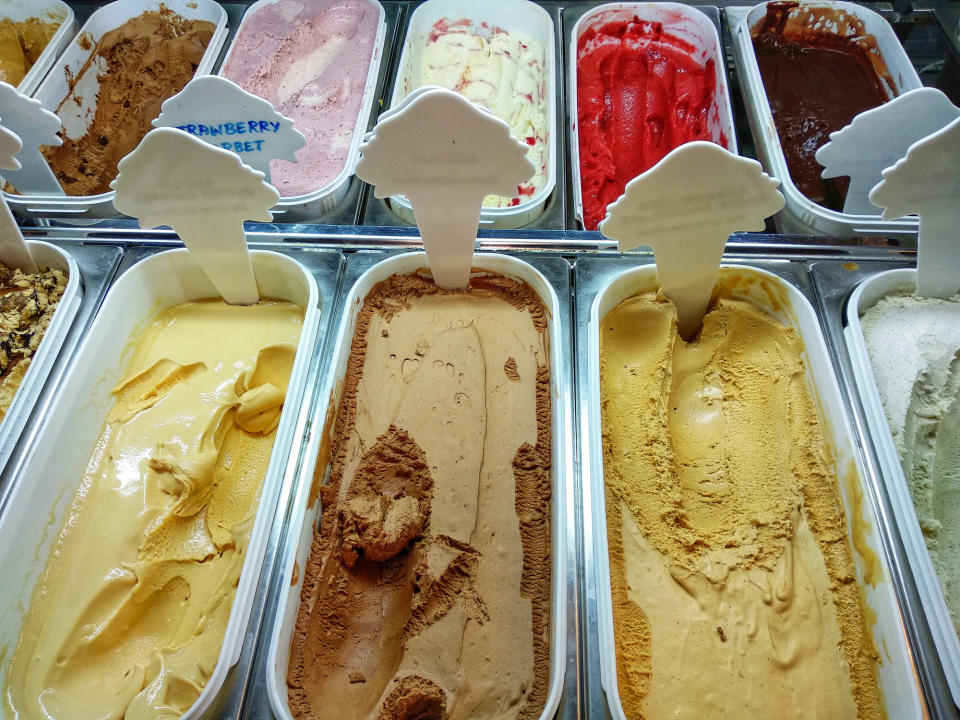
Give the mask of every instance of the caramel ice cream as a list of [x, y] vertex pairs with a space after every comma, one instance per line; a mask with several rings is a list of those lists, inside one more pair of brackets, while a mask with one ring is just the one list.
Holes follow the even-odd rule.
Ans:
[[864, 617], [838, 489], [805, 380], [801, 343], [794, 333], [749, 302], [732, 297], [721, 282], [721, 291], [705, 318], [701, 334], [689, 344], [678, 335], [676, 309], [662, 294], [646, 293], [629, 298], [608, 313], [602, 324], [600, 345], [603, 440], [607, 522], [619, 693], [627, 718], [770, 718], [884, 718], [875, 671], [877, 656]]
[[92, 115], [83, 134], [75, 138], [63, 133], [63, 143], [60, 147], [44, 146], [44, 154], [66, 193], [77, 197], [108, 192], [110, 182], [116, 177], [118, 161], [135, 149], [141, 140], [152, 128], [151, 123], [159, 114], [163, 102], [180, 91], [193, 77], [215, 29], [215, 25], [207, 21], [185, 19], [163, 7], [160, 11], [149, 11], [104, 34], [93, 49], [87, 62], [70, 79], [70, 91], [55, 111], [59, 113], [68, 104], [82, 102], [76, 88], [89, 88], [86, 73], [96, 73], [99, 87]]
[[179, 717], [196, 701], [216, 666], [249, 540], [303, 322], [303, 309], [285, 302], [265, 300], [254, 306], [228, 306], [220, 300], [201, 300], [176, 306], [155, 316], [136, 345], [127, 375], [113, 391], [115, 400], [46, 567], [37, 586], [8, 673], [4, 699], [7, 716], [55, 718], [140, 718]]
[[35, 273], [24, 273], [19, 269], [12, 269], [0, 262], [0, 421], [5, 416], [26, 373], [66, 287], [68, 275], [59, 269], [51, 268]]
[[0, 80], [16, 87], [34, 65], [64, 20], [43, 19], [35, 17], [16, 22], [8, 18], [0, 19]]
[[[288, 677], [290, 708], [296, 718], [538, 718], [544, 706], [549, 684], [549, 652], [551, 443], [547, 321], [545, 308], [529, 286], [500, 276], [472, 276], [470, 290], [444, 291], [419, 275], [394, 275], [373, 287], [360, 311], [334, 428], [330, 481], [321, 488], [322, 517], [305, 572], [300, 607], [292, 640]], [[316, 470], [319, 483], [327, 466], [322, 462]]]

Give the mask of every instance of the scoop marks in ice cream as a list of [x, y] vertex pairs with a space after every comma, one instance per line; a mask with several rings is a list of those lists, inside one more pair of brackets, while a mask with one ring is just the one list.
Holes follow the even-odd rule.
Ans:
[[864, 313], [861, 322], [868, 353], [880, 396], [929, 553], [940, 582], [955, 627], [960, 632], [960, 460], [960, 295], [950, 299], [924, 298], [908, 293], [893, 293], [882, 298]]
[[674, 35], [662, 23], [645, 21], [634, 16], [630, 21], [599, 22], [586, 28], [578, 40], [576, 105], [580, 176], [585, 229], [595, 230], [605, 216], [607, 206], [622, 196], [627, 182], [652, 167], [674, 148], [694, 140], [712, 140], [726, 146], [728, 140], [710, 127], [711, 109], [716, 107], [716, 70], [713, 58], [700, 59], [695, 47]]
[[360, 110], [377, 34], [379, 12], [371, 0], [280, 0], [255, 9], [245, 19], [221, 74], [247, 90], [271, 102], [280, 112], [293, 120], [296, 128], [306, 137], [306, 146], [297, 152], [297, 164], [278, 159], [271, 162], [271, 181], [282, 196], [297, 196], [318, 190], [330, 184], [345, 167]]
[[849, 124], [859, 113], [885, 103], [896, 91], [872, 35], [866, 33], [862, 21], [847, 13], [831, 8], [810, 8], [803, 11], [816, 14], [815, 30], [798, 21], [796, 2], [774, 2], [768, 4], [766, 15], [751, 31], [756, 57], [790, 175], [797, 188], [813, 202], [837, 211], [842, 211], [850, 178], [822, 179], [823, 168], [815, 159], [815, 152], [829, 141], [829, 135]]
[[[288, 677], [290, 709], [296, 718], [539, 718], [548, 690], [551, 563], [551, 423], [546, 310], [529, 286], [500, 276], [472, 276], [470, 290], [444, 291], [420, 275], [393, 275], [372, 288], [360, 310], [334, 428], [330, 480], [321, 489], [322, 516], [305, 571], [300, 606], [292, 640]], [[321, 482], [327, 465], [319, 464], [315, 482]]]
[[36, 62], [62, 23], [62, 19], [55, 21], [46, 20], [34, 17], [16, 23], [8, 18], [0, 18], [0, 82], [5, 82], [16, 87]]
[[762, 717], [817, 719], [883, 718], [875, 673], [876, 652], [864, 620], [837, 484], [826, 455], [815, 408], [806, 386], [801, 344], [796, 335], [750, 302], [730, 296], [722, 278], [719, 296], [705, 317], [701, 334], [689, 344], [678, 335], [676, 309], [663, 295], [649, 292], [625, 300], [603, 318], [600, 343], [603, 448], [608, 540], [619, 696], [627, 717], [707, 719]]
[[418, 80], [408, 91], [423, 85], [438, 85], [456, 91], [508, 123], [512, 136], [529, 146], [528, 156], [535, 168], [535, 174], [530, 180], [520, 184], [514, 197], [487, 196], [483, 204], [487, 207], [505, 207], [516, 206], [532, 197], [546, 182], [548, 144], [545, 51], [542, 45], [527, 34], [465, 19], [441, 19], [434, 24], [422, 52]]
[[93, 111], [84, 133], [75, 138], [63, 133], [63, 144], [59, 147], [45, 146], [44, 153], [66, 194], [78, 197], [108, 192], [110, 183], [116, 176], [118, 162], [135, 149], [144, 136], [152, 129], [151, 122], [160, 115], [161, 103], [181, 90], [194, 75], [215, 29], [211, 22], [199, 20], [187, 20], [163, 7], [158, 11], [147, 11], [104, 34], [93, 49], [87, 62], [69, 79], [70, 91], [55, 111], [59, 113], [66, 104], [80, 102], [80, 89], [90, 87], [88, 73], [95, 73], [99, 86]]
[[112, 390], [115, 399], [47, 565], [36, 588], [7, 677], [4, 698], [7, 713], [17, 717], [71, 718], [108, 717], [179, 717], [197, 700], [217, 664], [246, 552], [303, 322], [303, 309], [286, 302], [263, 300], [255, 306], [228, 306], [220, 299], [189, 302], [163, 311], [151, 321], [134, 349], [128, 375]]

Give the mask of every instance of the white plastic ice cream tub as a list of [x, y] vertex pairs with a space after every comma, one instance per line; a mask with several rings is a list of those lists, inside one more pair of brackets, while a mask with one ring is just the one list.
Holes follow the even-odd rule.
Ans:
[[[852, 431], [845, 414], [841, 394], [814, 309], [799, 290], [786, 281], [766, 271], [745, 266], [725, 265], [720, 273], [733, 272], [754, 282], [737, 283], [732, 295], [747, 299], [783, 324], [796, 330], [803, 343], [806, 378], [810, 393], [818, 407], [824, 440], [832, 451], [832, 460], [847, 523], [847, 535], [856, 569], [856, 577], [863, 601], [877, 616], [872, 626], [872, 638], [881, 658], [877, 668], [881, 696], [888, 718], [911, 720], [926, 717], [896, 597], [878, 529], [878, 522], [869, 502], [858, 502], [855, 496], [869, 497], [870, 491], [853, 448]], [[588, 330], [589, 354], [589, 404], [587, 408], [590, 429], [588, 462], [585, 469], [592, 499], [592, 518], [595, 537], [595, 559], [601, 682], [614, 720], [625, 720], [618, 692], [605, 506], [605, 491], [600, 399], [600, 329], [604, 316], [626, 298], [660, 287], [655, 264], [648, 264], [618, 274], [593, 301]], [[865, 581], [869, 563], [856, 548], [866, 545], [883, 568], [874, 586]]]
[[865, 412], [870, 435], [877, 455], [882, 477], [890, 497], [898, 533], [903, 544], [933, 638], [954, 702], [960, 707], [960, 643], [946, 603], [942, 589], [928, 552], [900, 459], [880, 396], [866, 346], [860, 317], [883, 297], [893, 292], [916, 292], [916, 269], [896, 269], [877, 274], [859, 285], [850, 296], [846, 308], [845, 339], [856, 381], [857, 391]]
[[[421, 85], [419, 78], [422, 53], [435, 23], [445, 18], [451, 20], [470, 19], [478, 32], [483, 24], [525, 34], [540, 44], [544, 49], [545, 96], [547, 117], [546, 169], [544, 186], [513, 207], [483, 207], [480, 219], [480, 227], [517, 228], [532, 222], [541, 215], [555, 187], [558, 145], [556, 95], [555, 34], [553, 22], [546, 9], [526, 0], [485, 0], [481, 3], [464, 0], [428, 0], [416, 8], [411, 15], [398, 66], [390, 107], [398, 105], [409, 93]], [[408, 199], [402, 196], [393, 196], [388, 200], [392, 211], [406, 222], [415, 223], [413, 210]]]
[[710, 113], [709, 126], [716, 140], [722, 134], [727, 141], [726, 148], [736, 154], [738, 149], [729, 89], [726, 74], [726, 62], [717, 30], [710, 18], [695, 7], [672, 2], [618, 2], [609, 3], [592, 8], [582, 15], [573, 27], [567, 58], [568, 67], [567, 108], [570, 138], [571, 173], [575, 215], [582, 229], [584, 216], [581, 179], [578, 124], [577, 61], [579, 39], [588, 28], [612, 22], [630, 20], [635, 16], [644, 21], [660, 22], [668, 32], [696, 48], [695, 59], [704, 63], [713, 58], [716, 77], [715, 101]]
[[0, 19], [6, 18], [18, 23], [31, 18], [54, 22], [60, 20], [61, 24], [37, 60], [17, 86], [18, 91], [25, 95], [31, 95], [36, 89], [72, 36], [75, 30], [75, 18], [73, 9], [61, 0], [5, 0], [0, 15]]
[[[359, 158], [359, 147], [363, 140], [375, 97], [377, 81], [383, 57], [386, 32], [385, 12], [383, 6], [374, 0], [365, 0], [378, 14], [377, 33], [374, 42], [370, 64], [363, 89], [363, 94], [359, 112], [356, 119], [344, 166], [336, 177], [325, 186], [303, 195], [282, 197], [272, 210], [275, 222], [291, 222], [309, 220], [333, 209], [342, 201], [349, 191], [355, 168]], [[248, 19], [261, 7], [276, 3], [278, 0], [258, 0], [247, 9], [221, 65], [220, 76], [224, 75], [221, 69], [227, 65], [236, 46], [236, 39], [243, 36]]]
[[29, 249], [39, 268], [55, 268], [67, 273], [67, 284], [46, 331], [22, 380], [7, 412], [0, 424], [0, 470], [4, 467], [14, 450], [52, 367], [67, 336], [82, 302], [83, 294], [83, 282], [77, 263], [67, 251], [46, 242], [35, 240], [27, 240]]
[[[832, 210], [813, 202], [798, 189], [790, 175], [761, 75], [752, 42], [751, 29], [765, 18], [767, 3], [762, 3], [749, 9], [733, 28], [734, 18], [730, 19], [735, 63], [743, 90], [746, 109], [758, 155], [767, 173], [781, 181], [780, 191], [785, 195], [786, 205], [774, 218], [781, 232], [822, 235], [881, 235], [916, 236], [919, 220], [914, 216], [888, 221], [881, 220], [879, 207], [875, 215], [855, 215]], [[808, 8], [834, 8], [862, 21], [866, 31], [876, 39], [876, 45], [896, 87], [896, 95], [923, 86], [906, 52], [888, 23], [878, 14], [855, 3], [824, 0], [804, 1], [789, 14], [796, 17]]]
[[[55, 399], [55, 409], [38, 435], [9, 496], [0, 523], [0, 545], [19, 550], [0, 556], [0, 646], [8, 649], [0, 657], [0, 686], [5, 686], [10, 664], [36, 585], [44, 571], [114, 400], [110, 391], [125, 374], [135, 345], [130, 339], [137, 336], [156, 313], [185, 301], [218, 296], [215, 289], [184, 248], [156, 254], [135, 264], [113, 285]], [[278, 253], [259, 250], [250, 252], [261, 295], [294, 302], [306, 310], [283, 411], [261, 491], [260, 499], [218, 662], [201, 695], [182, 718], [197, 718], [210, 708], [228, 672], [239, 658], [282, 479], [299, 414], [305, 410], [303, 401], [310, 358], [318, 326], [319, 292], [313, 276], [299, 262]]]
[[[330, 371], [320, 394], [313, 419], [314, 432], [306, 452], [302, 480], [289, 523], [291, 534], [280, 577], [292, 579], [282, 583], [269, 645], [266, 678], [271, 706], [276, 717], [282, 720], [293, 720], [288, 703], [287, 675], [291, 640], [297, 618], [306, 567], [321, 509], [314, 485], [325, 477], [324, 468], [314, 469], [323, 448], [328, 454], [333, 428], [358, 317], [365, 298], [376, 284], [394, 274], [413, 274], [428, 266], [424, 252], [411, 252], [392, 257], [374, 265], [356, 281], [346, 301]], [[566, 662], [566, 577], [564, 532], [566, 511], [564, 449], [565, 426], [561, 397], [570, 390], [564, 387], [564, 356], [559, 344], [555, 322], [559, 316], [559, 301], [549, 282], [534, 268], [525, 262], [505, 255], [484, 253], [474, 255], [473, 270], [498, 273], [527, 283], [537, 294], [547, 309], [551, 378], [552, 463], [552, 505], [551, 526], [552, 542], [550, 642], [550, 675], [548, 696], [540, 718], [546, 720], [553, 717], [560, 703]]]
[[[215, 30], [196, 70], [197, 75], [206, 74], [212, 69], [227, 35], [227, 13], [215, 0], [115, 0], [92, 14], [33, 95], [47, 109], [54, 112], [70, 91], [68, 77], [74, 77], [90, 56], [103, 35], [147, 11], [155, 11], [164, 7], [186, 19], [208, 21], [214, 24]], [[103, 219], [116, 216], [117, 212], [113, 205], [114, 191], [87, 196], [32, 195], [2, 194], [15, 214], [26, 217], [83, 218]], [[85, 76], [83, 87], [76, 90], [81, 104], [67, 103], [60, 112], [66, 135], [75, 136], [84, 133], [95, 107], [99, 86], [92, 68]]]

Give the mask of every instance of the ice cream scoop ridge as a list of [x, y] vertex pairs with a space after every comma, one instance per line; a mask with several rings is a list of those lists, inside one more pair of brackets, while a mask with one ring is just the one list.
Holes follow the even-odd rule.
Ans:
[[54, 21], [50, 18], [43, 19], [35, 17], [17, 22], [5, 18], [0, 19], [0, 81], [8, 83], [16, 87], [36, 62], [62, 23], [62, 19]]
[[4, 687], [5, 709], [16, 717], [165, 717], [182, 715], [198, 699], [218, 662], [272, 448], [276, 423], [272, 412], [282, 406], [304, 312], [290, 303], [264, 300], [258, 306], [226, 306], [220, 299], [181, 304], [156, 316], [135, 349], [129, 374], [112, 390], [115, 400], [46, 568], [34, 593]]
[[688, 343], [678, 336], [675, 309], [660, 293], [648, 292], [623, 301], [603, 318], [600, 343], [602, 418], [608, 540], [619, 697], [628, 718], [723, 718], [767, 715], [773, 706], [783, 718], [884, 718], [876, 677], [877, 654], [864, 620], [837, 482], [827, 462], [816, 410], [807, 390], [800, 342], [794, 333], [749, 302], [730, 296], [722, 287], [697, 338]]

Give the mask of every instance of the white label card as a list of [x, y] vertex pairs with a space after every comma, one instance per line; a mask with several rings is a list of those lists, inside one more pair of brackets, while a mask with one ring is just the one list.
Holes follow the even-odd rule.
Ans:
[[375, 197], [405, 195], [410, 199], [435, 283], [445, 289], [462, 288], [468, 285], [483, 199], [488, 195], [514, 195], [518, 185], [533, 176], [535, 168], [526, 156], [527, 146], [513, 138], [506, 123], [453, 91], [429, 86], [416, 89], [400, 104], [383, 115], [361, 149], [362, 157], [356, 168], [357, 177], [375, 186]]
[[698, 333], [713, 290], [726, 242], [732, 231], [763, 231], [765, 218], [782, 209], [785, 200], [777, 188], [780, 182], [767, 176], [756, 161], [740, 157], [711, 142], [695, 141], [674, 149], [652, 168], [628, 182], [623, 195], [608, 207], [606, 219], [598, 227], [604, 235], [617, 241], [621, 253], [645, 244], [653, 248], [662, 290], [677, 308], [680, 335], [689, 341]]
[[226, 78], [208, 75], [193, 78], [182, 91], [163, 102], [160, 116], [152, 122], [155, 127], [175, 127], [217, 147], [237, 153], [244, 163], [265, 174], [266, 180], [270, 180], [269, 165], [273, 158], [296, 162], [296, 151], [305, 146], [305, 138], [294, 126], [293, 121], [276, 111], [270, 102], [248, 92]]
[[876, 215], [879, 209], [869, 201], [868, 193], [881, 179], [881, 172], [901, 158], [913, 143], [944, 127], [960, 116], [960, 112], [939, 89], [926, 87], [911, 90], [882, 105], [859, 114], [845, 127], [831, 134], [830, 141], [817, 150], [815, 157], [820, 164], [826, 166], [821, 175], [825, 178], [849, 176], [850, 180], [843, 211], [849, 214]]
[[118, 165], [119, 174], [110, 186], [116, 191], [114, 205], [119, 212], [138, 218], [141, 227], [147, 229], [165, 225], [174, 229], [225, 301], [231, 304], [252, 304], [258, 302], [259, 296], [248, 251], [243, 225], [244, 220], [269, 222], [272, 218], [270, 210], [279, 199], [278, 192], [264, 181], [263, 174], [242, 163], [235, 153], [213, 146], [175, 128], [159, 128], [148, 133], [135, 151], [126, 156]]
[[[0, 203], [0, 261], [11, 267], [18, 267], [27, 272], [37, 272], [37, 267], [31, 255], [20, 230], [4, 198]], [[15, 133], [0, 125], [0, 170], [19, 170], [20, 164], [15, 156], [20, 152], [22, 145], [20, 139]], [[0, 187], [3, 183], [3, 177], [0, 175]]]
[[20, 192], [26, 194], [43, 194], [64, 195], [63, 189], [40, 150], [41, 145], [60, 146], [63, 140], [57, 135], [62, 125], [57, 115], [43, 108], [40, 101], [29, 98], [7, 83], [0, 82], [0, 122], [19, 137], [22, 143], [22, 149], [18, 157], [21, 167], [17, 170], [5, 173], [6, 179]]
[[889, 220], [915, 213], [920, 217], [917, 268], [917, 294], [926, 297], [948, 298], [960, 292], [960, 117], [944, 128], [911, 145], [902, 159], [882, 172], [883, 179], [870, 193], [870, 201], [883, 209], [882, 219]]

